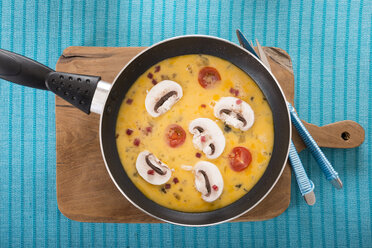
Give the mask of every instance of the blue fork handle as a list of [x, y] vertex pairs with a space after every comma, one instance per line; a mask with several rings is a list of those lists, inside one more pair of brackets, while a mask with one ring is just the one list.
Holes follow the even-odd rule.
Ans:
[[291, 142], [289, 152], [289, 159], [297, 181], [300, 191], [302, 195], [303, 196], [309, 193], [314, 190], [314, 186], [313, 182], [309, 179], [305, 171], [296, 149], [291, 139]]
[[342, 183], [339, 179], [338, 174], [333, 167], [319, 147], [305, 127], [302, 122], [299, 118], [293, 107], [290, 103], [287, 103], [291, 115], [291, 119], [293, 124], [301, 137], [305, 144], [312, 154], [319, 165], [321, 169], [325, 175], [327, 180], [331, 181], [336, 179], [338, 183], [331, 182], [335, 187], [340, 188], [342, 187]]

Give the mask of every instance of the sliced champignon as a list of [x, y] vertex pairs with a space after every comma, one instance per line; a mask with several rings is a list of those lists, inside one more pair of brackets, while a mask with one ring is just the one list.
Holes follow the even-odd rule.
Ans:
[[217, 118], [221, 120], [227, 124], [243, 131], [247, 131], [254, 123], [254, 113], [252, 109], [249, 104], [242, 100], [238, 98], [234, 97], [222, 97], [216, 104], [214, 108], [214, 114]]
[[145, 106], [147, 111], [151, 116], [156, 117], [160, 116], [166, 112], [177, 102], [182, 98], [183, 94], [182, 87], [177, 83], [173, 81], [169, 80], [164, 80], [154, 85], [147, 94], [145, 101]]
[[136, 163], [136, 168], [140, 176], [145, 180], [151, 184], [156, 185], [160, 185], [166, 183], [170, 178], [172, 173], [169, 167], [158, 159], [155, 155], [146, 150], [139, 153]]
[[215, 122], [210, 119], [206, 118], [197, 118], [192, 121], [189, 125], [189, 132], [194, 135], [193, 138], [193, 143], [196, 148], [203, 151], [209, 159], [215, 159], [221, 155], [225, 147], [225, 138], [222, 131]]
[[200, 161], [194, 166], [195, 182], [195, 186], [198, 191], [202, 194], [202, 199], [207, 202], [212, 202], [216, 200], [221, 194], [223, 190], [224, 184], [222, 176], [217, 166], [212, 163], [205, 161]]

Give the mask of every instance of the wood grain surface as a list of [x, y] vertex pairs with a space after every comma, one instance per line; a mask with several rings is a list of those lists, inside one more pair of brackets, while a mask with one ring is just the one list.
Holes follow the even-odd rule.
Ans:
[[[160, 221], [151, 217], [139, 210], [128, 202], [117, 189], [107, 173], [102, 157], [99, 144], [99, 116], [95, 114], [87, 115], [75, 108], [60, 98], [56, 97], [57, 166], [57, 200], [60, 211], [67, 217], [73, 220], [84, 222], [112, 222], [135, 223], [156, 223]], [[131, 58], [144, 49], [140, 47], [114, 48], [90, 47], [68, 47], [63, 53], [56, 66], [57, 71], [101, 76], [106, 82], [112, 82], [121, 69]], [[342, 121], [320, 127], [304, 122], [305, 125], [321, 147], [350, 148], [360, 145], [364, 139], [364, 130], [360, 125], [352, 121]], [[283, 213], [289, 205], [290, 199], [291, 172], [288, 163], [283, 173], [275, 186], [265, 199], [253, 209], [234, 221], [257, 221], [271, 219]], [[289, 55], [281, 49], [265, 47], [265, 51], [269, 56], [269, 61], [273, 72], [281, 86], [288, 101], [293, 104], [294, 92], [294, 79], [291, 61]], [[298, 151], [303, 150], [305, 146], [294, 129], [293, 139]]]

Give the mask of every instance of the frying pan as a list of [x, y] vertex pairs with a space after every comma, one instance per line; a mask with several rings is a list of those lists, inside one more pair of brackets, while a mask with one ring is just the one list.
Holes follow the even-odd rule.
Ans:
[[[100, 77], [57, 72], [33, 60], [5, 50], [0, 50], [0, 78], [25, 86], [51, 91], [86, 113], [94, 112], [101, 115], [100, 122], [100, 138], [101, 150], [108, 173], [120, 192], [134, 205], [151, 216], [170, 223], [191, 226], [201, 226], [217, 224], [234, 219], [250, 210], [265, 198], [274, 186], [282, 173], [288, 156], [291, 133], [290, 119], [284, 95], [277, 81], [271, 73], [254, 55], [231, 42], [213, 36], [192, 35], [172, 38], [153, 45], [136, 56], [122, 69], [115, 79], [112, 85], [101, 80]], [[128, 177], [119, 158], [115, 136], [116, 123], [119, 109], [126, 93], [139, 76], [152, 66], [165, 59], [186, 54], [207, 54], [225, 59], [241, 69], [255, 81], [265, 96], [272, 111], [274, 124], [274, 144], [271, 158], [267, 168], [263, 175], [254, 187], [240, 199], [225, 207], [212, 211], [196, 213], [181, 212], [164, 207], [154, 202], [141, 193]]]

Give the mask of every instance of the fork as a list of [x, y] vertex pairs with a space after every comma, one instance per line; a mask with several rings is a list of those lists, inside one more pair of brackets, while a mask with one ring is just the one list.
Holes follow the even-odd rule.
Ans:
[[[300, 159], [296, 149], [291, 139], [289, 150], [289, 154], [288, 154], [291, 165], [296, 178], [297, 183], [299, 187], [301, 194], [304, 198], [305, 202], [309, 205], [314, 205], [316, 201], [314, 191], [314, 185], [312, 181], [308, 177]], [[244, 36], [240, 31], [241, 30], [236, 30], [237, 35], [240, 45], [254, 55], [259, 59], [266, 60], [262, 63], [268, 62], [266, 57], [259, 57], [253, 48], [253, 42], [248, 42]]]

